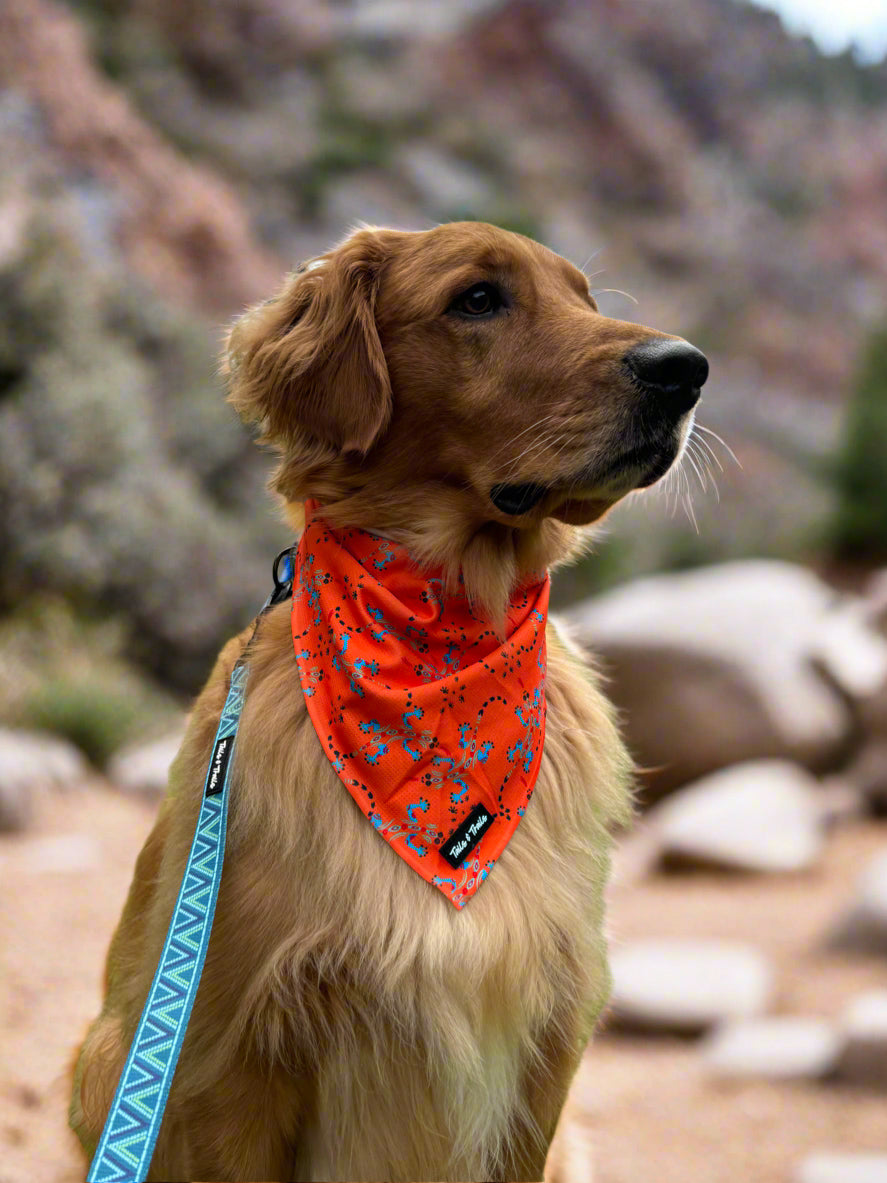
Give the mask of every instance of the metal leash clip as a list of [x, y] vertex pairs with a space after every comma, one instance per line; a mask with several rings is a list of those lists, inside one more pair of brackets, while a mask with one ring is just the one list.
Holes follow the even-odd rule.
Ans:
[[295, 574], [295, 558], [298, 546], [294, 545], [281, 551], [276, 557], [272, 565], [272, 576], [274, 583], [274, 588], [266, 604], [266, 608], [272, 607], [286, 599], [291, 595]]

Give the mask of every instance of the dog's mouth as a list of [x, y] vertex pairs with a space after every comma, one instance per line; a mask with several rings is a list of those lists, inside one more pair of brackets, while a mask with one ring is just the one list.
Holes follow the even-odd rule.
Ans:
[[510, 516], [524, 516], [544, 502], [547, 515], [569, 524], [587, 524], [596, 520], [614, 504], [633, 489], [650, 487], [671, 468], [681, 449], [682, 439], [673, 438], [667, 441], [651, 441], [626, 451], [604, 466], [583, 470], [572, 477], [547, 484], [541, 482], [505, 483], [495, 485], [490, 489], [489, 498], [499, 511]]
[[[625, 452], [609, 465], [603, 474], [603, 479], [608, 482], [617, 481], [623, 476], [631, 481], [631, 488], [646, 488], [665, 475], [679, 454], [682, 442], [680, 438], [673, 437], [665, 441], [649, 442]], [[632, 477], [633, 473], [640, 473], [638, 477]]]

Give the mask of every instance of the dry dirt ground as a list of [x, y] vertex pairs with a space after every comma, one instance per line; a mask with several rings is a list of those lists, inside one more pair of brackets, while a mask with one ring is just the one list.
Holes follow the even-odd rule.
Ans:
[[[135, 856], [151, 824], [153, 808], [93, 785], [43, 800], [36, 825], [25, 835], [0, 840], [0, 1183], [82, 1183], [85, 1174], [66, 1128], [68, 1070], [73, 1048], [97, 1010], [104, 952], [124, 898]], [[715, 1084], [707, 1077], [694, 1042], [631, 1037], [604, 1030], [588, 1051], [572, 1097], [578, 1145], [594, 1143], [594, 1183], [790, 1183], [797, 1161], [815, 1150], [887, 1150], [887, 1096], [825, 1084]], [[824, 950], [821, 939], [848, 898], [861, 865], [887, 844], [887, 822], [853, 821], [832, 832], [821, 868], [795, 877], [743, 878], [701, 874], [618, 882], [612, 892], [611, 923], [614, 941], [654, 935], [730, 937], [754, 943], [770, 957], [778, 983], [777, 1012], [836, 1017], [856, 991], [887, 986], [887, 959], [843, 956]], [[588, 1164], [580, 1162], [566, 1183], [589, 1183]]]

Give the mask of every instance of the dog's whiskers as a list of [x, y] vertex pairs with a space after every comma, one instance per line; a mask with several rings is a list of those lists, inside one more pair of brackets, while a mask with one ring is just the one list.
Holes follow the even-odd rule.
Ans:
[[687, 494], [684, 499], [684, 505], [689, 519], [694, 528], [695, 532], [698, 534], [700, 533], [698, 524], [693, 506], [691, 497]]
[[698, 439], [692, 438], [688, 441], [688, 448], [692, 453], [698, 463], [702, 473], [703, 488], [707, 488], [707, 481], [710, 480], [718, 503], [720, 500], [720, 495], [718, 485], [708, 456], [700, 450]]
[[[682, 499], [685, 511], [690, 522], [693, 526], [696, 533], [700, 533], [698, 524], [693, 506], [691, 489], [688, 475], [684, 466], [682, 457], [681, 466], [681, 471], [684, 478], [685, 492]], [[684, 457], [688, 457], [689, 453], [685, 450]]]
[[631, 301], [637, 306], [640, 302], [633, 295], [621, 289], [606, 288], [604, 289], [597, 289], [591, 293], [595, 298], [599, 295], [609, 293], [619, 294], [625, 297]]
[[686, 508], [686, 500], [691, 497], [691, 492], [689, 484], [689, 478], [683, 464], [678, 467], [679, 482], [678, 493], [676, 505], [676, 509], [678, 504], [682, 505]]
[[679, 461], [673, 465], [658, 487], [666, 497], [666, 512], [673, 518], [679, 504], [683, 505], [689, 519], [698, 532], [698, 527], [692, 507], [691, 500], [691, 491], [688, 477], [684, 462], [687, 453], [686, 448]]
[[728, 444], [717, 433], [698, 422], [693, 426], [700, 431], [712, 436], [716, 441], [722, 445], [730, 456], [741, 469], [742, 465], [738, 458]]
[[697, 462], [698, 457], [693, 447], [693, 443], [692, 439], [688, 439], [685, 453], [686, 459], [696, 474], [703, 491], [707, 491], [707, 484], [704, 472]]
[[572, 435], [567, 435], [562, 440], [559, 446], [555, 450], [551, 458], [551, 462], [555, 460], [574, 442]]
[[[579, 270], [584, 274], [586, 267], [604, 250], [603, 246], [600, 246], [593, 250]], [[601, 274], [606, 270], [602, 268], [595, 272], [590, 276], [586, 276], [589, 280], [599, 274]]]
[[693, 435], [694, 442], [699, 446], [705, 449], [706, 454], [718, 467], [721, 472], [724, 472], [723, 466], [720, 461], [717, 455], [707, 441], [701, 437]]
[[537, 441], [530, 445], [509, 465], [502, 478], [503, 483], [507, 483], [518, 476], [518, 466], [539, 454], [551, 441], [551, 437], [547, 436], [541, 440]]
[[493, 458], [499, 455], [505, 448], [513, 445], [516, 441], [529, 432], [552, 420], [557, 416], [558, 412], [554, 411], [539, 418], [514, 436], [504, 442], [493, 454]]
[[670, 469], [660, 487], [660, 488], [666, 499], [666, 511], [672, 518], [677, 508], [679, 494], [679, 490], [674, 487], [680, 484], [680, 471], [678, 466]]
[[503, 479], [506, 480], [515, 474], [518, 464], [532, 455], [536, 455], [553, 442], [555, 437], [550, 431], [543, 434], [541, 438], [534, 441], [529, 445], [511, 462]]

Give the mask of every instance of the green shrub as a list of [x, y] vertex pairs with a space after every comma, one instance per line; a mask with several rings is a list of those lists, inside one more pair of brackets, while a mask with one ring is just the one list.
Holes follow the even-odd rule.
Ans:
[[79, 747], [94, 766], [104, 768], [113, 754], [135, 735], [140, 716], [139, 704], [133, 697], [121, 692], [121, 686], [77, 677], [58, 675], [44, 682], [25, 703], [23, 716], [29, 727], [63, 736]]
[[841, 558], [859, 561], [884, 561], [887, 557], [887, 327], [872, 334], [864, 353], [848, 415], [845, 437], [835, 467], [837, 506], [832, 529], [832, 547]]
[[122, 656], [126, 641], [124, 621], [118, 616], [99, 617], [80, 614], [71, 603], [36, 593], [9, 615], [0, 617], [0, 725], [48, 731], [64, 736], [77, 745], [97, 767], [101, 768], [119, 747], [163, 735], [180, 723], [185, 703], [165, 691]]

